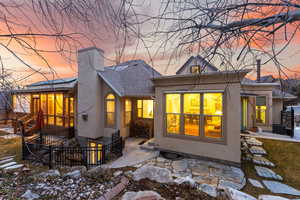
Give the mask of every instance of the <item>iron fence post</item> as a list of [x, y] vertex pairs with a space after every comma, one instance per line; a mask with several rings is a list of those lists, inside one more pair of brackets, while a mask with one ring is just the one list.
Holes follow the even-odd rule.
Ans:
[[48, 166], [49, 164], [49, 169], [52, 169], [52, 147], [50, 144], [49, 149], [49, 161]]

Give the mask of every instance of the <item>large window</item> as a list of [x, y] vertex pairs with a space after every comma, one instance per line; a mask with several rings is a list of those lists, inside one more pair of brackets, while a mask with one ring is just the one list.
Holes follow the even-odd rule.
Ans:
[[266, 124], [266, 96], [257, 96], [256, 99], [256, 123], [261, 124]]
[[176, 93], [172, 94], [166, 94], [166, 130], [167, 134], [174, 135], [183, 135], [199, 137], [203, 137], [213, 139], [219, 139], [223, 137], [222, 132], [223, 110], [223, 93]]
[[125, 102], [125, 113], [124, 111], [125, 116], [124, 117], [125, 121], [125, 125], [128, 126], [130, 124], [132, 116], [132, 104], [130, 99], [126, 99]]
[[153, 100], [137, 100], [137, 104], [138, 118], [144, 118], [153, 119]]
[[22, 94], [18, 95], [13, 95], [13, 111], [17, 113], [17, 112], [24, 113], [30, 113], [30, 104], [31, 96], [29, 95], [23, 94], [25, 95]]
[[105, 102], [106, 100], [105, 104], [106, 108], [105, 112], [106, 124], [107, 127], [111, 127], [115, 125], [115, 96], [112, 94], [108, 94], [106, 97]]

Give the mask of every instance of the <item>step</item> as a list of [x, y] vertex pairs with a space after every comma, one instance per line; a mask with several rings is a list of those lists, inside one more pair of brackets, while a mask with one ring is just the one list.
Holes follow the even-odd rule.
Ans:
[[10, 166], [18, 164], [15, 162], [10, 162], [5, 164], [4, 164], [0, 166], [0, 169], [3, 169]]
[[14, 165], [4, 168], [5, 172], [6, 171], [17, 169], [21, 168], [25, 165], [21, 164], [16, 164], [18, 165]]
[[14, 158], [9, 158], [5, 160], [2, 160], [0, 161], [0, 165], [10, 162], [14, 160]]
[[10, 159], [8, 158], [14, 158], [16, 156], [14, 155], [12, 156], [8, 156], [0, 158], [0, 162], [2, 160]]

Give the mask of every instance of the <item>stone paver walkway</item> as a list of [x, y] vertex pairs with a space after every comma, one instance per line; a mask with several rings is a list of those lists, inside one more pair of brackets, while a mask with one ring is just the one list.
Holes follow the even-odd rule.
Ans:
[[267, 153], [262, 147], [254, 146], [253, 146], [249, 148], [249, 151], [253, 154], [266, 155]]
[[271, 192], [279, 194], [287, 194], [291, 195], [300, 196], [300, 191], [294, 188], [282, 183], [275, 181], [270, 181], [264, 180], [263, 183]]
[[264, 157], [260, 156], [255, 156], [252, 158], [253, 162], [254, 163], [260, 165], [268, 166], [271, 167], [275, 167], [275, 164], [274, 164]]
[[243, 172], [240, 168], [235, 167], [214, 162], [210, 161], [199, 160], [193, 159], [185, 159], [174, 161], [162, 158], [163, 157], [158, 157], [146, 161], [142, 163], [135, 166], [139, 168], [143, 166], [153, 166], [168, 169], [172, 174], [173, 178], [178, 178], [191, 177], [196, 183], [201, 184], [207, 184], [215, 187], [222, 188], [229, 186], [236, 189], [241, 189], [245, 186], [246, 182], [245, 176]]
[[153, 158], [157, 157], [160, 153], [158, 151], [154, 151], [141, 149], [139, 143], [146, 139], [136, 138], [127, 138], [125, 142], [125, 148], [123, 152], [123, 156], [112, 162], [107, 164], [103, 165], [104, 168], [119, 168], [129, 166], [133, 166], [140, 163]]

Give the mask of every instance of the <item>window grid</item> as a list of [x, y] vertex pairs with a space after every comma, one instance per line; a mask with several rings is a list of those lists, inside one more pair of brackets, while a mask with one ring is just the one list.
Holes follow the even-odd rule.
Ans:
[[[202, 138], [211, 139], [222, 139], [224, 138], [223, 131], [223, 125], [224, 105], [224, 93], [218, 92], [194, 92], [190, 91], [192, 92], [180, 93], [166, 93], [165, 96], [165, 107], [166, 105], [165, 115], [166, 119], [164, 120], [166, 121], [165, 128], [167, 135], [176, 135], [189, 136]], [[221, 101], [222, 107], [222, 114], [218, 115], [205, 114], [204, 111], [204, 94], [212, 94], [221, 94], [222, 102]], [[205, 117], [220, 117], [221, 124], [220, 131], [220, 136], [215, 138], [211, 137], [206, 137], [205, 134]], [[184, 110], [184, 104], [185, 106], [184, 97], [185, 94], [199, 94], [200, 102], [200, 113], [198, 114], [186, 114]], [[166, 101], [167, 95], [173, 95], [175, 94], [180, 95], [180, 113], [177, 113], [167, 112], [167, 103]], [[185, 124], [185, 117], [188, 116], [198, 117], [197, 122], [198, 120], [198, 131], [197, 135], [186, 133]], [[179, 132], [177, 133], [168, 132], [168, 116], [170, 115], [176, 115], [180, 116], [179, 123]]]

